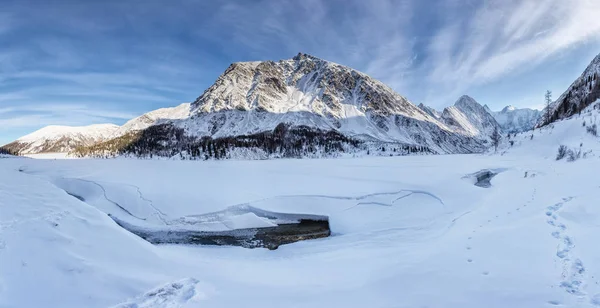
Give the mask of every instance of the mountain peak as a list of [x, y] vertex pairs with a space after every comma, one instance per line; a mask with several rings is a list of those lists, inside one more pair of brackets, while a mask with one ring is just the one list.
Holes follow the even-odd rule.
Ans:
[[306, 59], [315, 60], [323, 60], [319, 58], [312, 55], [300, 52], [299, 53], [291, 59], [298, 61]]
[[406, 99], [384, 84], [357, 70], [303, 53], [299, 53], [291, 59], [272, 61], [238, 63], [231, 66], [191, 105], [192, 115], [232, 110], [266, 112], [278, 114], [306, 112], [330, 119], [341, 119], [350, 114], [364, 114], [368, 112], [384, 116], [395, 114], [410, 116], [425, 120], [429, 117]]
[[462, 95], [453, 106], [445, 108], [442, 114], [442, 120], [450, 126], [462, 131], [466, 134], [472, 136], [481, 136], [487, 139], [495, 129], [500, 128], [497, 122], [488, 110], [471, 97], [467, 95]]
[[455, 102], [454, 106], [465, 111], [482, 113], [480, 112], [487, 112], [487, 110], [473, 98], [467, 95], [463, 95]]
[[512, 105], [507, 105], [509, 106], [504, 107], [501, 112], [503, 113], [512, 112], [510, 111], [515, 111], [517, 108]]
[[455, 105], [464, 104], [476, 104], [480, 106], [481, 106], [477, 101], [468, 95], [462, 95], [457, 101], [455, 104]]

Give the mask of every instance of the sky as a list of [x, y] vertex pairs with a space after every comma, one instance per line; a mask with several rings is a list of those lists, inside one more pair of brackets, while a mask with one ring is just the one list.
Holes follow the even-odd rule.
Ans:
[[415, 104], [422, 103], [440, 109], [452, 104], [464, 93], [497, 111], [509, 104], [519, 107], [542, 107], [545, 90], [551, 90], [556, 98], [578, 77], [600, 49], [600, 0], [301, 0], [196, 0], [159, 1], [155, 0], [54, 0], [1, 0], [0, 6], [0, 145], [47, 125], [83, 125], [103, 123], [121, 124], [134, 117], [155, 109], [192, 101], [202, 94], [232, 62], [288, 59], [301, 52], [358, 69], [382, 81]]

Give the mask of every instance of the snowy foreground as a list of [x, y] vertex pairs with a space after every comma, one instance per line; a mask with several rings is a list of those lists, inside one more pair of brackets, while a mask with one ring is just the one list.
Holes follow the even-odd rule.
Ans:
[[[503, 155], [426, 156], [322, 160], [224, 161], [194, 162], [181, 161], [105, 160], [37, 160], [22, 158], [0, 158], [0, 307], [412, 307], [600, 307], [600, 211], [599, 138], [586, 133], [580, 118], [557, 123], [553, 129], [518, 135], [514, 147], [503, 146]], [[119, 227], [106, 213], [151, 228], [185, 228], [197, 230], [223, 230], [270, 225], [255, 212], [259, 210], [293, 214], [328, 215], [333, 237], [281, 246], [278, 250], [207, 246], [152, 245]], [[558, 144], [581, 148], [589, 154], [575, 162], [555, 161]], [[470, 174], [487, 168], [499, 173], [488, 188], [476, 187]]]

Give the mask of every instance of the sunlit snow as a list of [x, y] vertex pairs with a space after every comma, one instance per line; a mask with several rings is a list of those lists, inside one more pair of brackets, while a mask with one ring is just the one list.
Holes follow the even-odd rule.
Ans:
[[[38, 160], [5, 156], [0, 159], [0, 307], [351, 307], [600, 307], [600, 212], [599, 139], [586, 132], [582, 124], [598, 123], [598, 110], [587, 110], [572, 118], [506, 139], [496, 154], [364, 158], [249, 161], [209, 161], [205, 162], [121, 159], [105, 160]], [[152, 245], [118, 226], [106, 213], [143, 220], [150, 226], [164, 225], [224, 222], [219, 228], [261, 227], [270, 225], [256, 212], [241, 209], [281, 213], [329, 216], [333, 236], [286, 245], [274, 250], [219, 246]], [[554, 159], [559, 144], [587, 153], [574, 162]], [[470, 175], [482, 170], [498, 170], [488, 188], [476, 187]]]

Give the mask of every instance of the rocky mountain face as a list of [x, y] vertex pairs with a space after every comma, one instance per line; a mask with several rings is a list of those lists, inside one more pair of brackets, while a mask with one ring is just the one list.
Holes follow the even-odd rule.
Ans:
[[496, 120], [492, 112], [487, 105], [483, 106], [470, 96], [464, 95], [457, 100], [454, 105], [446, 108], [441, 112], [431, 107], [420, 103], [419, 108], [446, 125], [456, 132], [463, 135], [484, 140], [489, 140], [489, 137], [495, 128], [503, 131], [501, 126]]
[[600, 53], [592, 61], [584, 71], [580, 77], [576, 79], [564, 93], [555, 101], [550, 105], [549, 112], [550, 118], [546, 119], [547, 107], [542, 112], [542, 116], [538, 122], [538, 127], [570, 116], [581, 111], [600, 98], [600, 81], [598, 80], [600, 73]]
[[440, 120], [442, 115], [441, 114], [440, 112], [433, 108], [425, 105], [422, 103], [418, 105], [418, 107], [429, 115], [436, 119], [436, 120]]
[[490, 111], [492, 115], [500, 125], [503, 131], [507, 133], [516, 133], [528, 131], [533, 129], [539, 120], [541, 115], [541, 111], [533, 109], [525, 108], [518, 109], [513, 106], [507, 106], [498, 112], [494, 112]]
[[49, 153], [63, 153], [72, 151], [76, 148], [82, 146], [89, 146], [112, 138], [115, 133], [120, 127], [112, 124], [100, 124], [81, 127], [59, 126], [49, 126], [22, 137], [17, 140], [2, 147], [7, 152], [23, 155], [26, 154]]
[[502, 129], [493, 116], [487, 111], [485, 107], [481, 105], [471, 97], [464, 95], [458, 99], [456, 103], [452, 106], [445, 108], [442, 113], [441, 118], [448, 126], [452, 127], [455, 131], [467, 136], [488, 140], [495, 129], [502, 131]]
[[441, 114], [434, 110], [416, 106], [381, 82], [353, 69], [304, 54], [299, 54], [290, 60], [234, 63], [193, 103], [156, 111], [134, 119], [116, 130], [110, 139], [79, 149], [76, 155], [104, 157], [118, 155], [179, 157], [184, 158], [261, 158], [284, 157], [319, 157], [360, 152], [367, 154], [399, 155], [411, 153], [430, 153], [434, 154], [483, 152], [489, 145], [489, 132], [498, 124], [474, 99], [465, 96]]
[[281, 122], [294, 126], [305, 126], [325, 131], [334, 131], [354, 139], [378, 141], [423, 146], [436, 153], [481, 151], [482, 145], [480, 141], [458, 133], [411, 103], [382, 83], [356, 70], [308, 55], [299, 54], [293, 59], [277, 61], [234, 63], [191, 106], [192, 113], [189, 120], [178, 123], [188, 134], [218, 138], [252, 134], [274, 130]]
[[218, 78], [214, 85], [207, 89], [192, 105], [193, 114], [212, 113], [226, 110], [257, 111], [273, 113], [308, 112], [325, 118], [338, 119], [360, 116], [368, 112], [383, 116], [397, 114], [416, 118], [422, 120], [430, 120], [422, 111], [385, 85], [355, 70], [305, 54], [299, 54], [292, 59], [275, 62], [271, 61], [261, 62], [234, 63]]

